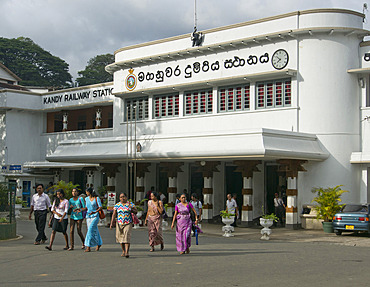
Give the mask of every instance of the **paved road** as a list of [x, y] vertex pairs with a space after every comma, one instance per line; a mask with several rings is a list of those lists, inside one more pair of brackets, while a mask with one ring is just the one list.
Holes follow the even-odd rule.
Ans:
[[[52, 252], [45, 250], [44, 245], [36, 246], [32, 244], [36, 234], [33, 222], [20, 220], [18, 224], [18, 233], [24, 236], [19, 240], [0, 242], [0, 286], [110, 286], [114, 285], [123, 286], [271, 286], [368, 286], [370, 255], [369, 247], [340, 245], [327, 242], [302, 242], [278, 240], [264, 241], [249, 239], [242, 236], [227, 238], [217, 235], [205, 234], [200, 237], [200, 246], [193, 245], [189, 255], [178, 255], [175, 246], [175, 236], [173, 231], [164, 232], [166, 245], [164, 251], [149, 252], [147, 233], [145, 229], [133, 230], [131, 255], [129, 259], [120, 257], [121, 252], [119, 245], [115, 244], [114, 231], [104, 228], [100, 228], [104, 243], [100, 252], [84, 253], [80, 250], [70, 251], [63, 251], [64, 244], [62, 235], [58, 233]], [[49, 237], [50, 228], [46, 231]]]

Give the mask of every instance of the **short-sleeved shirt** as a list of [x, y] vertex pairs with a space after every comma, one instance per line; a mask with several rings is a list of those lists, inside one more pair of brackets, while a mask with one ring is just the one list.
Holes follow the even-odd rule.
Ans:
[[229, 214], [230, 213], [235, 214], [235, 210], [237, 206], [237, 205], [236, 201], [232, 198], [231, 200], [227, 200], [226, 202], [226, 206]]
[[131, 210], [136, 206], [133, 203], [128, 201], [124, 204], [123, 204], [120, 202], [119, 202], [114, 206], [114, 210], [116, 210], [117, 214], [117, 223], [121, 225], [124, 225], [132, 223], [133, 221], [131, 214]]
[[[61, 201], [60, 202], [58, 206], [56, 206], [56, 201], [54, 201], [51, 210], [56, 212], [62, 215], [65, 213], [63, 219], [68, 219], [68, 218], [69, 201], [66, 199], [65, 199]], [[54, 214], [54, 218], [59, 219], [61, 219], [61, 216], [59, 216], [56, 214]]]
[[75, 212], [74, 210], [76, 209], [85, 208], [85, 203], [84, 199], [80, 197], [76, 200], [73, 199], [73, 196], [69, 201], [70, 208], [72, 208], [72, 212], [71, 213], [70, 218], [74, 220], [79, 220], [83, 219], [83, 215], [81, 211], [79, 212]]
[[198, 216], [200, 215], [200, 209], [202, 209], [202, 204], [199, 200], [197, 201], [192, 201], [190, 202], [194, 208]]
[[50, 199], [49, 196], [44, 193], [42, 193], [39, 197], [39, 194], [37, 193], [33, 195], [31, 201], [31, 206], [33, 206], [35, 211], [41, 211], [46, 210], [51, 207]]
[[94, 200], [92, 201], [90, 201], [90, 197], [86, 197], [85, 200], [86, 205], [87, 209], [86, 219], [87, 218], [94, 218], [99, 216], [99, 214], [98, 212], [91, 214], [91, 212], [95, 212], [98, 208], [102, 206], [101, 201], [99, 197], [94, 198]]

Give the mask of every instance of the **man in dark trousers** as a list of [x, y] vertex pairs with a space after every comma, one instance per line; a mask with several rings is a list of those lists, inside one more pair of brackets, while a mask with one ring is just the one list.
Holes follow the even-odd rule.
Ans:
[[36, 192], [33, 196], [31, 202], [31, 210], [29, 216], [29, 220], [31, 220], [32, 213], [34, 212], [35, 223], [38, 234], [35, 240], [34, 245], [40, 245], [40, 243], [44, 243], [47, 239], [45, 232], [45, 228], [47, 216], [48, 209], [51, 208], [50, 200], [49, 196], [44, 193], [44, 188], [43, 184], [36, 184]]

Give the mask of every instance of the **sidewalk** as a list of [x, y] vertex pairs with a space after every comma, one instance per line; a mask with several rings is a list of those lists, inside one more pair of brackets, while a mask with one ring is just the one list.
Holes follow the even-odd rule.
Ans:
[[[362, 234], [355, 235], [352, 233], [344, 233], [340, 236], [338, 236], [333, 233], [326, 233], [322, 230], [309, 230], [303, 229], [293, 230], [281, 227], [271, 227], [272, 232], [270, 236], [270, 241], [301, 242], [318, 242], [338, 245], [353, 246], [370, 247], [370, 239], [367, 234]], [[251, 227], [253, 228], [237, 227], [235, 229], [234, 236], [229, 238], [229, 240], [239, 239], [248, 240], [261, 241], [261, 226]], [[204, 235], [215, 236], [221, 236], [225, 233], [222, 230], [223, 224], [219, 224], [202, 223], [201, 226]], [[20, 220], [28, 220], [29, 209], [22, 209], [19, 221]], [[168, 225], [168, 229], [164, 232], [175, 232], [170, 229], [171, 223], [167, 219]]]
[[[362, 234], [354, 235], [354, 233], [344, 233], [340, 236], [335, 235], [335, 233], [326, 233], [322, 230], [309, 230], [303, 229], [293, 230], [282, 227], [271, 227], [272, 232], [270, 236], [270, 241], [302, 242], [324, 242], [338, 245], [355, 246], [370, 247], [370, 239], [367, 234]], [[230, 237], [230, 240], [236, 239], [255, 240], [261, 240], [261, 231], [262, 227], [256, 227], [249, 228], [239, 227], [235, 227], [234, 237]], [[201, 226], [204, 234], [214, 236], [222, 236], [224, 232], [222, 232], [222, 224], [211, 224], [203, 223]]]

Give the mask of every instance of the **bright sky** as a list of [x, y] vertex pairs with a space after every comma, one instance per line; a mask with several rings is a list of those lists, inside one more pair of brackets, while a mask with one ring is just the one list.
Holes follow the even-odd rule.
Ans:
[[[131, 45], [184, 34], [191, 33], [194, 25], [194, 0], [83, 0], [0, 0], [0, 37], [15, 38], [22, 36], [30, 38], [41, 47], [66, 61], [70, 66], [70, 72], [75, 80], [77, 76], [77, 72], [84, 69], [89, 59], [100, 54], [113, 53], [120, 48]], [[362, 12], [365, 1], [355, 0], [224, 0], [197, 0], [198, 32], [207, 29], [271, 16], [299, 10], [318, 8], [343, 8]], [[370, 30], [370, 20], [364, 24], [364, 28]], [[370, 10], [366, 15], [370, 19]]]

